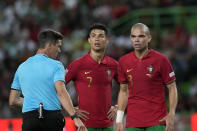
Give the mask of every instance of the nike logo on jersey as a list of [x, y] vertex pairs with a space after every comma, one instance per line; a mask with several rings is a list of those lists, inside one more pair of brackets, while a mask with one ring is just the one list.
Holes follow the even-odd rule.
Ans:
[[87, 72], [83, 73], [85, 74], [89, 74], [91, 71]]
[[146, 74], [147, 76], [151, 78], [152, 76], [152, 74]]
[[127, 69], [127, 72], [129, 72], [133, 70], [132, 67], [131, 69]]

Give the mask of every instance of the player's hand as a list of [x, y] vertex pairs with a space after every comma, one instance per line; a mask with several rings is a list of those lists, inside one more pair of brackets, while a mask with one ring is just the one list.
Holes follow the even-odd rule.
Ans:
[[123, 131], [123, 124], [121, 123], [116, 123], [116, 126], [115, 131]]
[[76, 112], [77, 112], [77, 114], [79, 117], [80, 118], [84, 120], [90, 119], [89, 118], [88, 116], [89, 114], [90, 113], [84, 110], [79, 109], [78, 107], [74, 107]]
[[175, 114], [170, 113], [162, 119], [161, 118], [160, 122], [165, 121], [166, 121], [166, 127], [165, 131], [174, 131], [174, 118]]
[[111, 106], [111, 107], [107, 114], [108, 115], [108, 119], [113, 120], [116, 118], [117, 111], [118, 107], [118, 105], [114, 105], [116, 106]]
[[76, 127], [77, 127], [77, 131], [87, 131], [86, 127], [84, 125], [80, 119], [78, 118], [74, 118], [74, 120], [73, 120]]

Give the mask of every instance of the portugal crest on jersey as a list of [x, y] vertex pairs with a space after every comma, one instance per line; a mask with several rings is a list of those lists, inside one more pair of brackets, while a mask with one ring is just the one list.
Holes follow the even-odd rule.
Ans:
[[148, 73], [146, 74], [148, 77], [152, 77], [152, 73], [154, 69], [152, 65], [148, 66], [147, 69]]
[[109, 80], [111, 77], [111, 71], [112, 70], [108, 69], [107, 68], [106, 72]]

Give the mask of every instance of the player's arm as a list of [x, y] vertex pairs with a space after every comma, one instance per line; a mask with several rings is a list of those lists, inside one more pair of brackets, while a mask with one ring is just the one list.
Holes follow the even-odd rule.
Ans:
[[174, 122], [175, 112], [177, 104], [178, 99], [177, 90], [176, 84], [175, 81], [166, 85], [169, 91], [169, 112], [167, 116], [160, 120], [161, 121], [166, 121], [166, 131], [173, 131], [174, 129]]
[[128, 101], [128, 93], [129, 95], [128, 90], [128, 84], [126, 83], [121, 83], [120, 85], [120, 89], [118, 97], [118, 109], [119, 111], [123, 111], [123, 113], [126, 108]]
[[169, 112], [166, 119], [166, 131], [173, 131], [174, 129], [174, 122], [175, 112], [177, 104], [178, 99], [177, 90], [176, 84], [175, 81], [169, 84], [167, 84], [167, 87], [169, 91]]
[[[107, 114], [108, 115], [108, 119], [111, 120], [115, 120], [117, 113], [118, 107], [117, 103], [116, 105], [112, 105], [110, 108], [110, 109]], [[113, 93], [114, 95], [113, 90], [116, 94], [116, 90], [113, 88], [118, 88], [119, 90], [119, 84], [116, 78], [115, 77], [112, 81], [112, 95]]]
[[167, 87], [169, 91], [169, 105], [170, 103], [169, 108], [170, 106], [169, 110], [169, 114], [175, 115], [175, 112], [178, 100], [178, 96], [177, 89], [175, 81], [169, 84], [167, 84]]
[[75, 124], [78, 128], [78, 130], [82, 131], [86, 131], [87, 130], [81, 121], [78, 117], [75, 110], [73, 106], [73, 104], [69, 95], [67, 91], [65, 86], [64, 81], [56, 81], [55, 84], [56, 89], [60, 102], [62, 106], [70, 115], [73, 119]]
[[116, 122], [116, 131], [123, 131], [123, 126], [122, 121], [124, 116], [124, 112], [128, 103], [128, 97], [129, 93], [128, 88], [128, 84], [126, 83], [121, 83], [120, 85], [120, 89], [118, 99], [118, 108]]
[[20, 94], [21, 96], [21, 91], [13, 89], [11, 89], [9, 97], [9, 105], [12, 107], [16, 106], [21, 107], [22, 107], [24, 99], [24, 98], [21, 97]]

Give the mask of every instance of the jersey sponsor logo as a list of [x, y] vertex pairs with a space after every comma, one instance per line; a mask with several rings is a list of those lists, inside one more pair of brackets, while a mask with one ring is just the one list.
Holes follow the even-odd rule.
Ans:
[[168, 74], [170, 75], [168, 76], [172, 77], [176, 74], [173, 72], [172, 72]]
[[152, 65], [148, 66], [147, 69], [148, 73], [146, 74], [148, 77], [152, 77], [152, 73], [154, 69]]
[[84, 74], [88, 74], [92, 71], [87, 71], [89, 72], [84, 72]]
[[128, 69], [127, 68], [127, 73], [133, 70], [132, 68]]

